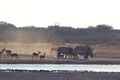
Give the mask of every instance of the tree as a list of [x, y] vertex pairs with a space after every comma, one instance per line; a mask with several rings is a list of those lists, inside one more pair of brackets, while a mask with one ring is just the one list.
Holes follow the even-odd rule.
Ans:
[[16, 29], [16, 26], [12, 24], [2, 21], [0, 21], [0, 30], [7, 30], [12, 29]]
[[112, 30], [113, 29], [112, 26], [107, 25], [103, 24], [104, 25], [97, 25], [96, 28], [98, 30], [106, 31], [107, 30]]

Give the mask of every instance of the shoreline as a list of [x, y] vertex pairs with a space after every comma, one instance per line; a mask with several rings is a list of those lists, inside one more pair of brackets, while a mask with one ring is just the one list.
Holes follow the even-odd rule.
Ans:
[[35, 60], [36, 61], [29, 60], [11, 60], [7, 61], [3, 60], [0, 60], [0, 64], [99, 64], [103, 65], [101, 64], [106, 65], [120, 65], [120, 60], [86, 60], [88, 61], [80, 60], [75, 61], [77, 60], [72, 60], [68, 61], [70, 60], [65, 61], [61, 61], [47, 60], [43, 61]]
[[50, 72], [57, 73], [62, 72], [66, 72], [70, 73], [68, 72], [75, 73], [120, 73], [120, 72], [114, 72], [100, 71], [91, 71], [85, 70], [81, 71], [75, 70], [28, 70], [22, 69], [24, 70], [18, 69], [0, 69], [0, 72]]
[[0, 69], [0, 72], [34, 72], [32, 73], [36, 72], [34, 73], [39, 72], [45, 72], [58, 73], [62, 72], [67, 73], [120, 73], [120, 72], [109, 72], [99, 71], [101, 72], [93, 71], [86, 71], [88, 70], [81, 71], [73, 70], [75, 71], [67, 70], [50, 70], [52, 71], [48, 70], [19, 70], [15, 69], [17, 70], [7, 69]]

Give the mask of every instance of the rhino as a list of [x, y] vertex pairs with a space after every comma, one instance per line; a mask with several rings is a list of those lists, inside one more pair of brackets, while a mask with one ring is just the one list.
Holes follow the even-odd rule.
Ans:
[[88, 55], [89, 56], [92, 58], [93, 58], [93, 53], [91, 48], [87, 45], [83, 46], [77, 46], [73, 49], [73, 53], [76, 54], [80, 55], [84, 55], [84, 59], [88, 59]]
[[58, 47], [57, 51], [58, 53], [57, 54], [57, 58], [70, 58], [79, 59], [78, 55], [84, 55], [84, 59], [88, 59], [88, 55], [89, 56], [92, 58], [93, 57], [93, 53], [91, 48], [87, 45], [88, 46], [76, 46], [74, 49], [70, 47]]
[[57, 51], [58, 53], [57, 54], [57, 58], [78, 58], [77, 54], [73, 54], [72, 51], [73, 53], [73, 48], [69, 47], [58, 47]]

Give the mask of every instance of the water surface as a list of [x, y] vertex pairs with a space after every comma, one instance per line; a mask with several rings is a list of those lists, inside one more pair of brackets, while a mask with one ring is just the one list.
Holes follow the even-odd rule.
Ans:
[[8, 69], [13, 70], [17, 70], [15, 69], [20, 70], [48, 70], [50, 71], [55, 70], [64, 70], [79, 71], [88, 71], [103, 72], [120, 72], [120, 65], [96, 65], [90, 64], [92, 65], [80, 64], [0, 64], [0, 69], [3, 70]]

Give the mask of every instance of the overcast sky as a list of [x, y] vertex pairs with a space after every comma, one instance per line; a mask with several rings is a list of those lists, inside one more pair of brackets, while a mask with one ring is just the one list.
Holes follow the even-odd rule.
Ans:
[[95, 26], [99, 24], [107, 24], [112, 26], [116, 29], [120, 29], [120, 0], [0, 0], [0, 21], [5, 21], [13, 24], [19, 27], [31, 25], [33, 25], [37, 27], [46, 27], [49, 25], [53, 25], [57, 22], [59, 22], [61, 26], [69, 26], [83, 28], [81, 27]]

